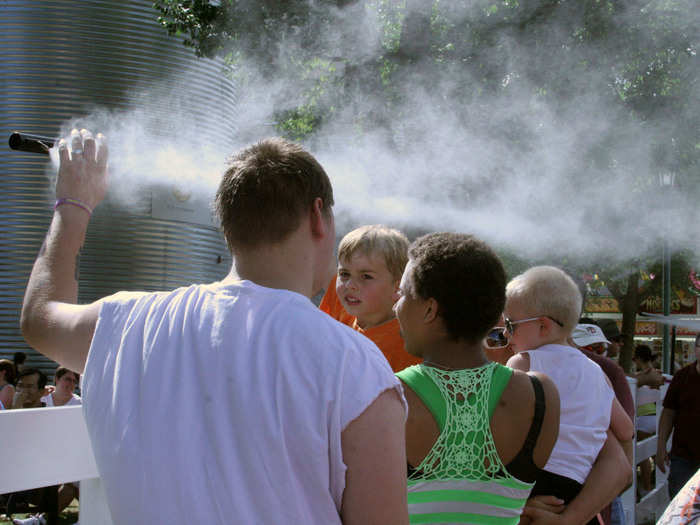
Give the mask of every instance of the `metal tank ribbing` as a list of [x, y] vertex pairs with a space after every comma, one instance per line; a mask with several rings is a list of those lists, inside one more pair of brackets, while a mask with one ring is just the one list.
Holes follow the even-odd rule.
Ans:
[[[234, 86], [222, 73], [222, 62], [198, 58], [176, 38], [170, 38], [157, 22], [157, 14], [150, 1], [91, 0], [71, 1], [47, 0], [5, 1], [0, 4], [0, 136], [0, 191], [2, 210], [0, 225], [0, 357], [10, 357], [15, 350], [28, 353], [27, 364], [49, 370], [56, 366], [26, 346], [19, 330], [19, 313], [26, 283], [52, 215], [47, 156], [11, 151], [5, 142], [14, 129], [55, 138], [62, 124], [74, 117], [86, 116], [96, 108], [120, 111], [132, 107], [135, 94], [161, 89], [164, 81], [178, 84], [186, 93], [177, 104], [185, 104], [188, 117], [201, 135], [224, 145], [232, 145], [235, 132], [236, 98]], [[142, 290], [168, 289], [194, 282], [206, 282], [222, 278], [227, 273], [231, 260], [221, 235], [213, 225], [154, 213], [154, 206], [169, 190], [163, 187], [157, 192], [141, 195], [137, 206], [127, 211], [108, 201], [96, 210], [90, 225], [80, 264], [79, 302], [87, 302], [121, 289]], [[155, 121], [166, 122], [174, 108], [174, 101], [160, 98], [148, 100], [148, 110]]]

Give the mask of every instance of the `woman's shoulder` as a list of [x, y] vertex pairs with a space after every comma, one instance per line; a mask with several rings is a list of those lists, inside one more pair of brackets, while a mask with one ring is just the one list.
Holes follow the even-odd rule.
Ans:
[[522, 372], [524, 371], [514, 370], [506, 388], [503, 393], [502, 398], [508, 408], [516, 414], [524, 410], [527, 414], [531, 414], [535, 403], [539, 396], [544, 405], [544, 411], [554, 410], [558, 411], [560, 401], [557, 387], [550, 377], [545, 373], [538, 371]]

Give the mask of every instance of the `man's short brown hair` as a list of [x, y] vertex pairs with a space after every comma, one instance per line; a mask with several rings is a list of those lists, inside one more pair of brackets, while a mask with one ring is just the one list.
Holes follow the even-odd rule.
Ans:
[[389, 271], [396, 280], [400, 280], [408, 260], [408, 252], [409, 242], [406, 236], [398, 230], [381, 225], [368, 225], [357, 228], [345, 235], [339, 244], [338, 256], [341, 261], [348, 259], [357, 252], [367, 255], [378, 255], [382, 257]]
[[331, 184], [326, 172], [313, 156], [299, 145], [280, 138], [269, 138], [242, 150], [231, 158], [217, 192], [215, 204], [227, 242], [232, 250], [236, 247], [254, 247], [260, 244], [279, 242], [283, 240], [299, 226], [303, 213], [310, 210], [316, 198], [322, 199], [324, 212], [329, 212], [334, 202]]

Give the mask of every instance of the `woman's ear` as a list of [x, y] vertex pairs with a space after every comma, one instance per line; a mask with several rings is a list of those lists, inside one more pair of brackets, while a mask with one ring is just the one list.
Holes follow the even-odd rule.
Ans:
[[438, 316], [438, 303], [434, 298], [430, 298], [425, 301], [424, 312], [424, 322], [429, 323], [433, 322]]

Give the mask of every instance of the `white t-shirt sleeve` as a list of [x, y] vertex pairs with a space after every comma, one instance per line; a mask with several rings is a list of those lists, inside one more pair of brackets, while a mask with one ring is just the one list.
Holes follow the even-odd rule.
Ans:
[[[82, 400], [86, 411], [94, 410], [98, 411], [104, 410], [100, 405], [107, 402], [108, 398], [103, 398], [92, 393], [101, 391], [100, 383], [104, 381], [110, 383], [117, 381], [118, 359], [125, 328], [129, 327], [129, 320], [136, 306], [151, 295], [144, 292], [119, 292], [113, 295], [103, 298], [92, 342], [89, 350], [82, 382]], [[132, 379], [138, 382], [138, 377]], [[95, 402], [90, 401], [97, 398]]]
[[377, 397], [385, 391], [392, 388], [396, 390], [404, 407], [405, 415], [407, 415], [408, 407], [403, 393], [403, 389], [400, 382], [394, 374], [384, 356], [374, 344], [370, 342], [366, 347], [356, 352], [351, 350], [347, 366], [343, 368], [342, 382], [347, 387], [343, 389], [341, 409], [341, 426], [343, 430], [355, 419], [361, 415], [374, 401]]
[[352, 331], [351, 337], [354, 344], [348, 345], [344, 351], [341, 369], [338, 375], [338, 382], [335, 386], [337, 403], [336, 412], [338, 431], [330, 430], [329, 451], [331, 455], [330, 490], [339, 510], [342, 503], [342, 497], [345, 487], [345, 476], [347, 467], [342, 458], [342, 432], [349, 424], [363, 413], [379, 395], [388, 389], [395, 388], [400, 397], [406, 414], [408, 409], [401, 385], [383, 355], [373, 342], [344, 325], [343, 330]]

